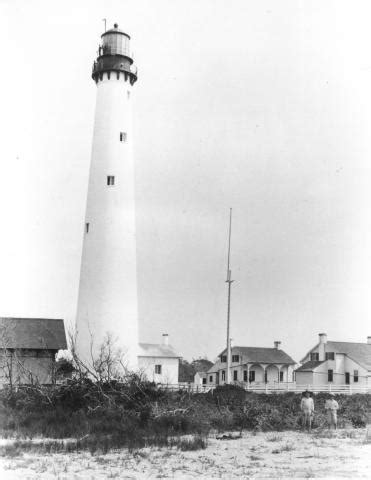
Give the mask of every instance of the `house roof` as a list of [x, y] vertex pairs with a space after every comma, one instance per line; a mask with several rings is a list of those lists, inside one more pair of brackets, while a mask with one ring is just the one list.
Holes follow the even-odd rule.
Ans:
[[212, 373], [216, 373], [221, 369], [223, 368], [221, 363], [222, 362], [218, 361], [207, 371], [208, 374]]
[[371, 370], [371, 344], [364, 343], [342, 342], [328, 341], [326, 344], [326, 351], [333, 351], [336, 353], [341, 353], [345, 354], [361, 365], [365, 367], [367, 370]]
[[20, 318], [8, 317], [0, 317], [0, 348], [27, 349], [46, 349], [53, 350], [66, 349], [67, 345], [63, 319]]
[[[233, 346], [232, 349], [232, 355], [241, 355], [243, 358], [242, 363], [253, 363], [282, 364], [295, 364], [296, 362], [287, 354], [282, 350], [274, 348], [254, 347]], [[226, 354], [226, 348], [219, 356]]]
[[308, 361], [294, 371], [297, 372], [311, 372], [315, 370], [318, 366], [325, 362], [326, 361]]
[[181, 355], [178, 354], [171, 345], [156, 344], [144, 343], [139, 343], [140, 350], [137, 356], [144, 357], [160, 357], [177, 358], [181, 358]]
[[[325, 345], [326, 345], [326, 352], [334, 352], [340, 354], [344, 354], [366, 369], [371, 371], [371, 344], [365, 343], [347, 342], [327, 341]], [[318, 343], [306, 354], [305, 358], [312, 352], [317, 349], [319, 344]]]

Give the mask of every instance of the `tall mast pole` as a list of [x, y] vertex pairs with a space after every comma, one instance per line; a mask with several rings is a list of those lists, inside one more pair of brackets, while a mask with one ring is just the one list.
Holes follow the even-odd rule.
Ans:
[[230, 320], [231, 298], [231, 284], [234, 282], [231, 278], [230, 260], [231, 244], [231, 237], [232, 215], [232, 208], [230, 208], [229, 230], [228, 247], [227, 275], [226, 283], [228, 284], [228, 296], [227, 319], [227, 337], [226, 341], [227, 353], [226, 381], [226, 385], [231, 383], [231, 374], [230, 370], [231, 362], [231, 350], [230, 327]]

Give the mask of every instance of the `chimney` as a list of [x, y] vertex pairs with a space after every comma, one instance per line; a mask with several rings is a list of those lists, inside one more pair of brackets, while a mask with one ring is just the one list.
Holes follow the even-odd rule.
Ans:
[[281, 341], [274, 341], [274, 348], [278, 350], [279, 348], [280, 350]]
[[367, 336], [367, 344], [371, 345], [371, 336]]
[[167, 346], [169, 345], [169, 335], [167, 334], [162, 334], [162, 345]]
[[325, 346], [327, 342], [327, 334], [325, 333], [320, 333], [319, 336], [319, 345], [318, 349], [319, 357], [319, 361], [324, 361], [325, 359]]

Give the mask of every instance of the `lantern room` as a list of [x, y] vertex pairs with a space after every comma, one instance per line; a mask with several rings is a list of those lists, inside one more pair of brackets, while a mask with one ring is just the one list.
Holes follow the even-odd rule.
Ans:
[[117, 74], [117, 79], [121, 78], [119, 74], [123, 74], [124, 79], [129, 81], [133, 85], [137, 79], [137, 70], [133, 63], [130, 51], [130, 36], [125, 33], [118, 28], [118, 24], [114, 24], [113, 28], [103, 33], [101, 37], [102, 41], [98, 48], [97, 57], [93, 65], [92, 76], [96, 83], [97, 82], [103, 79], [103, 75], [107, 74], [108, 78], [111, 79], [111, 73], [114, 72]]
[[130, 36], [125, 33], [118, 28], [118, 24], [114, 24], [114, 28], [107, 31], [101, 36], [102, 40], [102, 44], [103, 54], [116, 55], [116, 54], [125, 56], [130, 57]]

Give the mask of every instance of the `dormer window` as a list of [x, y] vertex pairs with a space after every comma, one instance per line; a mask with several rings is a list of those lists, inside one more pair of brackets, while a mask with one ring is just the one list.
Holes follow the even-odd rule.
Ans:
[[232, 355], [232, 362], [239, 362], [239, 355]]
[[335, 353], [333, 352], [326, 352], [325, 356], [326, 360], [335, 360]]
[[227, 361], [227, 356], [226, 355], [222, 355], [221, 358], [221, 363], [226, 363]]
[[319, 361], [319, 353], [317, 352], [311, 352], [310, 356], [310, 360], [313, 361]]

